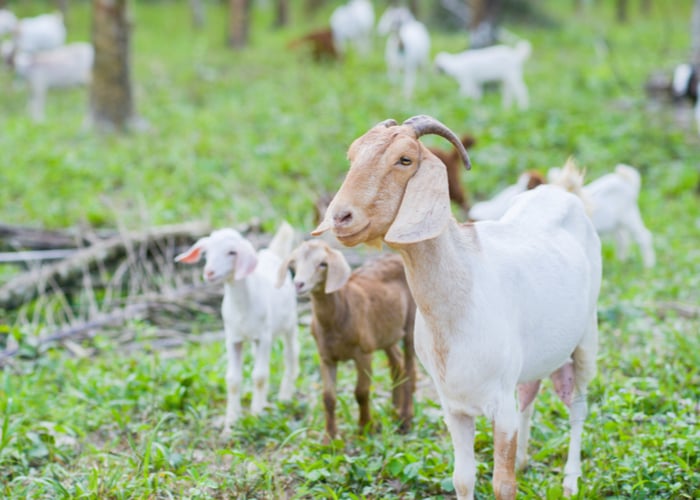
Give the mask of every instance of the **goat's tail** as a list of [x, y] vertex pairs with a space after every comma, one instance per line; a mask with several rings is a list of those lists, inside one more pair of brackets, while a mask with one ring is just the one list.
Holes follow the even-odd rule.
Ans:
[[641, 177], [637, 169], [631, 166], [624, 164], [618, 164], [615, 168], [615, 173], [621, 177], [632, 186], [633, 186], [636, 192], [639, 193], [641, 186]]
[[278, 256], [282, 259], [286, 259], [292, 251], [295, 243], [296, 233], [290, 224], [285, 221], [283, 221], [269, 244], [268, 249]]
[[585, 169], [580, 169], [577, 165], [573, 157], [569, 157], [566, 162], [563, 168], [559, 169], [552, 169], [552, 174], [549, 179], [551, 184], [559, 187], [579, 197], [583, 202], [587, 212], [590, 212], [590, 205], [583, 190], [585, 175]]

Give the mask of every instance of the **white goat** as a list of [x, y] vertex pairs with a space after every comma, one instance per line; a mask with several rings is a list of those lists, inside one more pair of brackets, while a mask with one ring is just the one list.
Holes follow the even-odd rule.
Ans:
[[59, 12], [39, 15], [29, 18], [21, 18], [16, 24], [13, 32], [11, 50], [12, 54], [31, 53], [52, 49], [62, 46], [66, 40], [66, 29], [62, 14]]
[[544, 183], [541, 175], [535, 172], [524, 172], [519, 177], [516, 184], [507, 187], [489, 200], [486, 200], [475, 203], [469, 211], [469, 218], [473, 220], [495, 220], [500, 218], [507, 210], [510, 206], [513, 200], [517, 195]]
[[616, 245], [616, 257], [622, 261], [628, 257], [630, 239], [634, 240], [639, 247], [644, 266], [650, 268], [654, 266], [656, 261], [652, 235], [645, 226], [639, 209], [638, 200], [641, 184], [641, 177], [637, 169], [629, 165], [618, 164], [613, 172], [605, 175], [584, 186], [582, 175], [578, 175], [574, 163], [570, 160], [563, 169], [553, 168], [548, 173], [549, 183], [557, 184], [578, 195], [584, 200], [595, 228], [600, 236], [613, 235]]
[[224, 294], [222, 308], [228, 363], [226, 375], [227, 391], [227, 406], [224, 421], [224, 432], [229, 432], [230, 427], [241, 414], [241, 398], [243, 351], [243, 343], [248, 340], [255, 344], [251, 414], [260, 414], [266, 404], [269, 383], [271, 347], [276, 336], [281, 335], [284, 342], [285, 369], [279, 394], [279, 400], [290, 400], [293, 394], [295, 382], [299, 372], [298, 354], [296, 294], [290, 276], [286, 277], [280, 288], [275, 287], [279, 268], [293, 247], [294, 230], [285, 222], [278, 230], [269, 247], [256, 252], [251, 243], [236, 231], [228, 228], [215, 231], [209, 236], [199, 239], [190, 249], [174, 258], [178, 262], [195, 263], [206, 253], [206, 262], [203, 275], [205, 280], [212, 282], [224, 280]]
[[12, 33], [17, 25], [17, 19], [15, 15], [10, 11], [6, 9], [0, 9], [0, 38]]
[[350, 44], [354, 45], [357, 50], [363, 54], [367, 54], [371, 47], [373, 26], [375, 17], [372, 3], [368, 0], [350, 0], [347, 4], [337, 7], [330, 16], [330, 23], [336, 49], [342, 54], [346, 53]]
[[429, 64], [430, 50], [430, 36], [424, 24], [416, 20], [409, 9], [402, 7], [389, 7], [383, 14], [378, 23], [377, 30], [380, 35], [388, 36], [385, 51], [385, 59], [389, 77], [393, 82], [403, 72], [403, 89], [404, 95], [407, 99], [412, 96], [418, 70], [426, 70]]
[[[342, 253], [318, 239], [305, 242], [295, 249], [280, 269], [280, 278], [286, 277], [288, 267], [294, 270], [294, 285], [299, 296], [311, 295], [312, 315], [311, 330], [320, 356], [326, 424], [325, 441], [334, 438], [337, 432], [335, 416], [337, 364], [342, 361], [353, 360], [357, 370], [355, 397], [359, 407], [359, 427], [362, 432], [370, 423], [370, 393], [373, 351], [385, 350], [391, 368], [392, 382], [392, 401], [399, 415], [401, 431], [410, 429], [413, 415], [413, 394], [416, 376], [414, 359], [413, 330], [416, 307], [407, 284], [403, 265], [399, 256], [394, 254], [385, 255], [367, 262], [353, 272]], [[403, 341], [403, 356], [399, 346]]]
[[[587, 411], [586, 388], [595, 373], [597, 345], [597, 301], [601, 280], [600, 241], [580, 199], [560, 188], [545, 186], [523, 193], [500, 220], [460, 225], [452, 218], [445, 167], [417, 138], [431, 132], [447, 138], [461, 153], [467, 167], [469, 159], [457, 136], [434, 118], [419, 115], [398, 126], [393, 119], [382, 122], [354, 141], [348, 152], [351, 167], [341, 187], [328, 209], [324, 220], [312, 235], [330, 229], [343, 245], [385, 242], [401, 254], [412, 293], [418, 307], [415, 325], [416, 353], [436, 385], [455, 452], [453, 483], [459, 499], [473, 499], [476, 469], [474, 453], [475, 417], [485, 415], [494, 422], [494, 464], [493, 485], [497, 500], [516, 498], [515, 468], [526, 466], [526, 448], [534, 398], [542, 378], [552, 376], [557, 393], [570, 408], [571, 431], [568, 457], [565, 468], [564, 486], [566, 493], [575, 493], [581, 472], [580, 454], [582, 429]], [[515, 396], [516, 388], [519, 395], [519, 411]]]
[[43, 121], [46, 95], [48, 89], [84, 85], [88, 85], [91, 80], [94, 55], [94, 50], [91, 43], [77, 42], [49, 50], [33, 53], [19, 53], [15, 56], [14, 63], [16, 73], [27, 81], [30, 91], [28, 108], [32, 118], [37, 121]]
[[477, 100], [481, 99], [483, 93], [482, 86], [488, 82], [497, 82], [502, 84], [502, 102], [504, 107], [509, 107], [514, 99], [520, 109], [527, 109], [529, 105], [528, 90], [523, 77], [523, 67], [531, 52], [531, 46], [529, 42], [522, 40], [516, 43], [514, 47], [506, 45], [497, 45], [480, 49], [474, 49], [455, 54], [441, 52], [436, 55], [434, 63], [437, 70], [443, 72], [457, 80], [460, 87], [460, 92], [463, 96]]

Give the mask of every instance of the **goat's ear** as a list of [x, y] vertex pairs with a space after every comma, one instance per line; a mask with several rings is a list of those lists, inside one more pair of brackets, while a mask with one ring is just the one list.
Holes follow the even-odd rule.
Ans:
[[174, 260], [177, 262], [182, 262], [190, 264], [196, 263], [200, 260], [202, 255], [206, 248], [206, 244], [209, 238], [205, 237], [200, 239], [186, 251], [177, 255]]
[[242, 240], [238, 246], [237, 250], [235, 268], [235, 274], [234, 279], [239, 280], [244, 279], [254, 271], [258, 262], [257, 254], [254, 248], [250, 242], [246, 240]]
[[278, 270], [277, 279], [275, 286], [277, 288], [281, 288], [283, 285], [288, 275], [289, 268], [293, 263], [293, 254], [286, 259], [284, 261], [280, 266]]
[[325, 287], [325, 293], [327, 294], [335, 292], [344, 286], [350, 277], [351, 273], [351, 269], [344, 256], [340, 251], [333, 249], [329, 249], [326, 251], [327, 259], [327, 273]]
[[447, 175], [445, 167], [439, 160], [425, 157], [413, 177], [408, 181], [399, 210], [392, 224], [383, 239], [389, 244], [409, 244], [433, 238], [440, 234], [448, 222], [451, 215], [451, 211], [447, 185]]

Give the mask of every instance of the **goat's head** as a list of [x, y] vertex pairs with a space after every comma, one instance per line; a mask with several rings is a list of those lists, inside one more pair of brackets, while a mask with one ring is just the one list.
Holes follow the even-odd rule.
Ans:
[[204, 280], [211, 282], [232, 278], [238, 280], [245, 278], [253, 272], [257, 265], [257, 254], [252, 244], [235, 230], [226, 228], [212, 232], [209, 236], [201, 238], [186, 251], [174, 257], [177, 262], [192, 263], [198, 262], [205, 253], [206, 261], [203, 273]]
[[331, 228], [339, 241], [349, 247], [365, 242], [369, 244], [381, 244], [381, 238], [389, 244], [407, 244], [435, 237], [443, 230], [451, 214], [447, 176], [444, 164], [417, 139], [426, 134], [436, 134], [448, 139], [459, 152], [466, 168], [471, 168], [468, 155], [459, 138], [444, 125], [432, 117], [421, 115], [406, 120], [400, 127], [394, 120], [387, 120], [378, 124], [352, 143], [348, 151], [351, 166], [344, 182], [328, 208], [324, 220], [311, 234], [318, 235]]
[[303, 243], [293, 251], [279, 269], [277, 287], [281, 287], [286, 278], [288, 270], [292, 270], [294, 276], [293, 281], [297, 295], [304, 296], [313, 291], [321, 290], [326, 294], [335, 292], [346, 284], [351, 274], [351, 269], [342, 253], [329, 247], [323, 240], [311, 240]]

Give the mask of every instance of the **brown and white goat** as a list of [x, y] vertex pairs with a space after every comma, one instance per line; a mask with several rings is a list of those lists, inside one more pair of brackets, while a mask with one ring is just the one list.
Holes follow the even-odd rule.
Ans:
[[310, 32], [290, 42], [287, 47], [291, 49], [301, 46], [306, 46], [310, 48], [311, 54], [314, 61], [319, 62], [325, 59], [330, 60], [335, 60], [339, 58], [339, 54], [335, 46], [332, 32], [330, 28], [325, 28]]
[[[359, 406], [359, 427], [362, 432], [370, 423], [370, 391], [373, 351], [384, 350], [388, 357], [393, 382], [392, 401], [399, 414], [401, 431], [409, 429], [413, 415], [413, 395], [416, 377], [414, 356], [413, 331], [416, 306], [409, 290], [401, 258], [397, 255], [385, 255], [369, 261], [353, 272], [342, 253], [320, 240], [312, 240], [303, 243], [293, 251], [280, 268], [280, 284], [289, 269], [293, 270], [295, 287], [298, 296], [310, 295], [313, 315], [310, 328], [320, 356], [326, 424], [325, 442], [337, 435], [335, 414], [337, 365], [339, 361], [353, 360], [357, 370], [355, 397]], [[403, 340], [403, 357], [399, 345]]]
[[[432, 147], [428, 149], [443, 162], [447, 168], [449, 193], [450, 199], [466, 212], [469, 212], [469, 202], [460, 181], [462, 168], [462, 160], [458, 151], [453, 148], [448, 151]], [[469, 149], [474, 145], [476, 141], [472, 135], [464, 134], [461, 138], [461, 142], [465, 149]]]
[[393, 120], [382, 122], [354, 141], [347, 152], [352, 166], [320, 225], [312, 234], [317, 235], [330, 229], [343, 245], [384, 242], [399, 252], [405, 264], [408, 283], [418, 308], [415, 321], [415, 352], [435, 383], [455, 451], [453, 482], [459, 500], [473, 500], [477, 466], [474, 455], [475, 419], [482, 414], [494, 422], [494, 459], [493, 488], [497, 499], [514, 499], [517, 491], [515, 469], [526, 466], [528, 435], [534, 400], [542, 378], [551, 376], [557, 393], [570, 409], [570, 441], [563, 482], [565, 493], [576, 493], [581, 472], [580, 454], [583, 425], [587, 411], [586, 388], [596, 372], [597, 332], [597, 302], [602, 276], [600, 241], [580, 199], [562, 189], [545, 185], [519, 195], [501, 220], [459, 225], [451, 214], [445, 166], [417, 139], [430, 132], [448, 139], [459, 151], [468, 168], [468, 155], [456, 135], [433, 117], [415, 116], [400, 126]]

